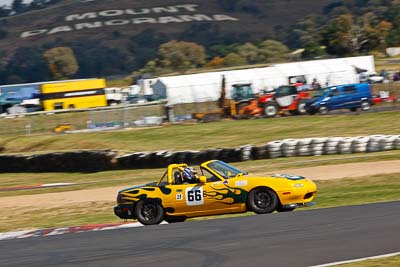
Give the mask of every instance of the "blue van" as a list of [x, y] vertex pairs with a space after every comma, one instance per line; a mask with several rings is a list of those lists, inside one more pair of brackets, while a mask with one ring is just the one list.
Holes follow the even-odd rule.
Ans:
[[310, 99], [306, 103], [305, 108], [308, 113], [311, 114], [319, 113], [324, 114], [331, 110], [344, 109], [348, 109], [352, 111], [356, 111], [359, 108], [364, 111], [369, 110], [373, 104], [372, 97], [372, 93], [371, 88], [369, 84], [348, 84], [344, 85], [341, 85], [324, 88], [320, 90]]

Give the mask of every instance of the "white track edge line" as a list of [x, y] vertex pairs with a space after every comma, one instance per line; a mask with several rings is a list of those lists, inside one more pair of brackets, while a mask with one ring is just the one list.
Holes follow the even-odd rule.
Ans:
[[367, 260], [376, 259], [382, 258], [395, 256], [400, 255], [400, 252], [393, 252], [395, 253], [384, 254], [375, 256], [360, 258], [351, 260], [341, 261], [329, 263], [318, 265], [314, 265], [309, 267], [325, 267], [337, 265], [349, 263], [358, 262]]

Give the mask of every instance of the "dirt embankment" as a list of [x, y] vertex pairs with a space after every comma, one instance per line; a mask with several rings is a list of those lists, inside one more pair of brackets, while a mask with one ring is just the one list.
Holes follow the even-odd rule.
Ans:
[[[54, 193], [49, 193], [34, 195], [30, 195], [7, 197], [0, 198], [0, 209], [13, 208], [30, 208], [35, 209], [64, 207], [70, 205], [76, 205], [94, 202], [114, 202], [118, 191], [125, 186], [118, 186], [116, 187], [111, 187]], [[352, 163], [332, 165], [312, 167], [305, 168], [283, 169], [277, 170], [270, 173], [283, 173], [301, 175], [314, 180], [323, 180], [347, 178], [353, 178], [370, 176], [379, 174], [400, 173], [400, 160], [385, 161], [360, 163]]]

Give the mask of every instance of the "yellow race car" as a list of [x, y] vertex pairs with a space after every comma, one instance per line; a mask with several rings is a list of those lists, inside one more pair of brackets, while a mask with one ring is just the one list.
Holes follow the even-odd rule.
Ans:
[[212, 160], [200, 164], [200, 172], [196, 179], [185, 183], [183, 179], [188, 168], [188, 164], [170, 164], [158, 182], [136, 186], [118, 191], [117, 204], [114, 208], [114, 213], [122, 219], [136, 219], [144, 225], [157, 224], [164, 220], [170, 223], [183, 221], [187, 218], [212, 215], [238, 213], [252, 211], [258, 214], [270, 213], [276, 211], [280, 212], [291, 211], [298, 207], [313, 205], [313, 200], [317, 192], [317, 188], [314, 182], [301, 176], [287, 175], [280, 174], [266, 177], [249, 176], [247, 172], [242, 171], [224, 162], [217, 160]]

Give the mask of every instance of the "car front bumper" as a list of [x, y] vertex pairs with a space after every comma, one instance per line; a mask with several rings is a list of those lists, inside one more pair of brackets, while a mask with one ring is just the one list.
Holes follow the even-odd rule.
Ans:
[[122, 204], [114, 207], [114, 214], [118, 217], [122, 219], [135, 219], [134, 213], [132, 208], [132, 204], [126, 205]]

